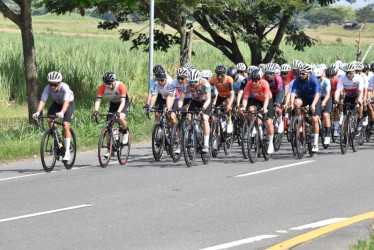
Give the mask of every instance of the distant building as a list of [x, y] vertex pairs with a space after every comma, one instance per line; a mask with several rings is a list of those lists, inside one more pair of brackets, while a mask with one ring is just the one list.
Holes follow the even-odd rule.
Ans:
[[356, 21], [349, 20], [345, 20], [343, 24], [343, 27], [346, 29], [353, 29], [357, 28], [358, 23], [354, 22]]

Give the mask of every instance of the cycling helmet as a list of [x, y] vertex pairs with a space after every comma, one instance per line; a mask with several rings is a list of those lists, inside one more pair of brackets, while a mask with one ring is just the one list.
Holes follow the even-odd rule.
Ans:
[[213, 75], [212, 71], [210, 70], [202, 70], [201, 73], [201, 77], [205, 78], [206, 79], [210, 79]]
[[153, 67], [153, 72], [155, 75], [157, 71], [158, 72], [160, 70], [164, 70], [164, 69], [162, 65], [157, 65]]
[[359, 62], [356, 62], [355, 70], [361, 71], [365, 68], [364, 67], [363, 63]]
[[163, 70], [161, 70], [155, 73], [157, 74], [155, 75], [157, 80], [166, 79], [167, 77], [167, 75], [165, 71]]
[[183, 67], [183, 68], [187, 68], [189, 70], [195, 69], [193, 65], [190, 63], [186, 63]]
[[227, 70], [225, 66], [223, 65], [218, 65], [215, 69], [215, 73], [218, 74], [226, 74], [227, 72]]
[[336, 72], [335, 68], [331, 67], [330, 67], [326, 69], [326, 76], [330, 77], [335, 75], [336, 73]]
[[286, 64], [282, 64], [280, 68], [280, 71], [283, 72], [289, 72], [291, 69], [290, 65]]
[[248, 67], [247, 70], [248, 75], [250, 75], [253, 70], [257, 69], [257, 67], [252, 65]]
[[238, 73], [237, 74], [237, 69], [234, 67], [230, 67], [227, 71], [227, 75], [233, 78], [234, 80], [235, 78]]
[[276, 63], [275, 64], [275, 73], [279, 75], [280, 73], [280, 65]]
[[246, 71], [246, 67], [245, 63], [241, 62], [242, 63], [238, 63], [236, 66], [236, 69], [239, 71]]
[[274, 63], [267, 63], [265, 66], [265, 72], [273, 72], [273, 74], [276, 70], [276, 64]]
[[61, 82], [62, 80], [62, 74], [56, 71], [52, 71], [54, 72], [50, 72], [47, 77], [48, 82], [54, 83]]
[[265, 68], [265, 65], [266, 64], [262, 63], [258, 65], [258, 68], [262, 70], [263, 72]]
[[320, 68], [316, 67], [313, 71], [313, 75], [315, 75], [317, 77], [322, 77], [324, 70], [321, 69], [323, 68]]
[[260, 69], [256, 69], [252, 71], [250, 75], [251, 80], [252, 79], [256, 79], [258, 80], [262, 79], [263, 75], [264, 75], [262, 70]]
[[319, 64], [315, 67], [322, 69], [322, 70], [326, 70], [327, 68], [328, 67], [324, 64]]
[[370, 67], [368, 63], [364, 62], [363, 65], [364, 66], [363, 70], [365, 70], [365, 71], [370, 69]]
[[349, 63], [345, 66], [344, 71], [347, 72], [353, 72], [356, 68], [356, 63]]
[[312, 69], [312, 72], [316, 67], [317, 66], [313, 63], [308, 63], [311, 65]]
[[341, 60], [337, 60], [335, 63], [335, 64], [339, 69], [343, 69], [343, 62]]
[[373, 71], [374, 71], [374, 62], [372, 62], [370, 66], [370, 70]]
[[305, 63], [305, 65], [304, 63], [300, 69], [300, 73], [302, 71], [308, 72], [306, 73], [312, 72], [313, 69], [311, 64], [307, 63]]
[[104, 74], [103, 79], [104, 83], [108, 85], [113, 83], [116, 79], [116, 74], [113, 72], [108, 72]]
[[196, 81], [200, 79], [201, 78], [201, 74], [199, 70], [195, 69], [192, 69], [189, 73], [189, 77], [188, 77], [190, 81]]
[[179, 68], [177, 71], [177, 76], [183, 76], [187, 77], [188, 75], [188, 71], [189, 73], [188, 69], [181, 67], [183, 68]]
[[298, 60], [294, 60], [292, 64], [292, 69], [300, 69], [303, 64], [302, 61]]
[[336, 74], [339, 70], [338, 64], [337, 66], [335, 63], [332, 63], [329, 68], [333, 68], [335, 71]]

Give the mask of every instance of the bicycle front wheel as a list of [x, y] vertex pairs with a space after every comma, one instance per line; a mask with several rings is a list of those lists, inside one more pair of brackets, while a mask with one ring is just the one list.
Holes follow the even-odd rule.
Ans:
[[101, 133], [100, 136], [98, 146], [98, 157], [101, 167], [105, 168], [109, 162], [113, 152], [113, 148], [111, 135], [109, 132], [108, 128], [104, 128]]
[[221, 135], [220, 130], [220, 126], [218, 121], [216, 120], [213, 124], [211, 128], [211, 153], [213, 157], [217, 157], [220, 146]]
[[[178, 162], [180, 160], [181, 156], [182, 144], [183, 133], [182, 126], [179, 124], [182, 122], [178, 122], [178, 123], [174, 125], [171, 136], [171, 155], [174, 162]], [[179, 153], [175, 153], [175, 152], [178, 148], [179, 149]]]
[[120, 135], [120, 139], [118, 143], [119, 146], [117, 148], [117, 156], [118, 160], [121, 165], [125, 165], [128, 159], [130, 153], [131, 145], [131, 134], [129, 128], [127, 128], [127, 143], [123, 143], [123, 138], [125, 135], [121, 130]]
[[51, 172], [53, 169], [55, 165], [57, 157], [57, 148], [58, 146], [54, 138], [54, 133], [50, 130], [46, 130], [48, 131], [45, 131], [42, 138], [40, 150], [42, 166], [46, 172]]
[[305, 126], [303, 126], [304, 122], [305, 121], [296, 120], [295, 123], [295, 129], [294, 133], [295, 139], [295, 150], [297, 155], [299, 159], [301, 159], [303, 158], [305, 153], [306, 136]]
[[70, 128], [71, 138], [70, 145], [69, 149], [64, 149], [70, 151], [70, 160], [66, 162], [63, 162], [66, 169], [70, 170], [74, 165], [76, 157], [76, 139], [74, 131]]
[[257, 159], [258, 155], [259, 147], [259, 134], [258, 127], [251, 123], [248, 130], [247, 135], [248, 133], [248, 139], [242, 144], [247, 144], [247, 154], [251, 163], [255, 163]]
[[[342, 124], [340, 126], [340, 146], [342, 154], [345, 154], [347, 152], [348, 144], [348, 131], [347, 133], [348, 127], [347, 122], [347, 118], [346, 114], [343, 118]], [[346, 128], [344, 129], [344, 126]], [[346, 130], [347, 131], [343, 131], [345, 130]]]
[[160, 123], [156, 123], [153, 128], [152, 137], [152, 150], [154, 158], [156, 161], [160, 161], [160, 160], [162, 156], [165, 144], [165, 134], [161, 124]]
[[248, 142], [248, 140], [250, 136], [250, 132], [249, 127], [248, 120], [245, 120], [243, 126], [242, 131], [242, 135], [243, 141], [241, 146], [242, 148], [243, 157], [244, 159], [248, 159], [249, 155], [249, 149], [248, 145], [251, 145]]
[[188, 167], [192, 167], [195, 161], [197, 149], [196, 135], [195, 134], [193, 131], [193, 128], [189, 125], [185, 130], [183, 138], [184, 140], [183, 144], [184, 158], [186, 163]]

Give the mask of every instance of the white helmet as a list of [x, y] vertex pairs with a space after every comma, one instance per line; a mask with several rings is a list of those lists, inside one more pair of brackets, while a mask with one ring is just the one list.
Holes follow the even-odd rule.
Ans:
[[324, 64], [319, 64], [315, 67], [320, 68], [323, 70], [326, 70], [327, 68], [328, 67]]
[[353, 72], [354, 71], [356, 67], [356, 63], [350, 63], [346, 64], [346, 65], [344, 69], [345, 72]]
[[210, 70], [202, 70], [201, 73], [201, 77], [208, 79], [210, 79], [213, 75], [212, 71]]
[[258, 67], [252, 65], [248, 67], [247, 70], [248, 75], [250, 75], [252, 71], [258, 68]]
[[292, 64], [292, 69], [300, 69], [303, 64], [302, 61], [298, 60], [294, 60]]
[[361, 71], [365, 68], [364, 67], [363, 63], [359, 62], [356, 62], [356, 65], [355, 70], [357, 70]]
[[241, 63], [243, 62], [239, 63], [236, 65], [237, 70], [242, 71], [246, 71], [246, 67], [245, 63]]
[[305, 63], [305, 65], [304, 63], [300, 69], [300, 71], [303, 71], [308, 72], [306, 73], [312, 72], [313, 69], [311, 64], [307, 63]]
[[276, 70], [276, 68], [277, 68], [275, 63], [267, 63], [265, 66], [265, 72], [273, 72], [273, 74]]
[[196, 81], [200, 79], [201, 78], [201, 74], [199, 70], [193, 69], [189, 72], [188, 80], [189, 79], [191, 81]]
[[282, 64], [280, 68], [280, 71], [283, 72], [287, 72], [291, 70], [291, 68], [289, 64]]
[[330, 66], [330, 68], [334, 68], [335, 72], [337, 73], [339, 70], [339, 66], [334, 63], [333, 62]]
[[187, 69], [190, 70], [194, 69], [194, 67], [191, 63], [187, 63], [182, 67]]
[[335, 66], [336, 64], [339, 69], [343, 69], [343, 62], [341, 60], [337, 60], [335, 63]]
[[183, 76], [187, 77], [188, 75], [189, 70], [186, 68], [185, 68], [181, 67], [183, 68], [178, 68], [177, 72], [177, 76]]
[[56, 71], [52, 71], [54, 72], [50, 72], [47, 77], [48, 82], [56, 83], [57, 82], [61, 82], [62, 80], [62, 74]]
[[321, 69], [323, 68], [316, 67], [313, 71], [313, 75], [315, 75], [317, 77], [322, 77], [324, 70]]

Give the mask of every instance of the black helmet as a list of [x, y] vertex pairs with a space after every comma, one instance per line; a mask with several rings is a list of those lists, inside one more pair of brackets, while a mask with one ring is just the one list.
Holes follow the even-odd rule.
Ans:
[[218, 65], [215, 69], [215, 73], [218, 74], [226, 74], [227, 70], [225, 66], [223, 65]]
[[234, 67], [230, 67], [227, 71], [227, 75], [233, 78], [234, 80], [237, 74], [237, 69]]
[[103, 79], [104, 83], [108, 85], [113, 83], [116, 79], [116, 74], [113, 72], [108, 72], [104, 74]]
[[327, 77], [334, 76], [336, 74], [336, 70], [332, 67], [330, 67], [326, 69], [326, 73], [325, 71]]
[[158, 71], [163, 70], [164, 70], [163, 66], [161, 65], [157, 65], [153, 67], [153, 72], [155, 75]]
[[374, 62], [372, 62], [370, 66], [370, 70], [373, 71], [374, 71]]
[[252, 71], [250, 75], [250, 78], [253, 79], [258, 79], [258, 80], [262, 79], [263, 75], [264, 75], [262, 70], [260, 69], [256, 69]]
[[167, 75], [165, 71], [164, 70], [161, 70], [157, 71], [155, 75], [157, 80], [164, 79], [168, 78], [167, 77]]
[[363, 64], [364, 66], [363, 70], [365, 70], [365, 71], [370, 69], [370, 67], [368, 63], [364, 62]]

